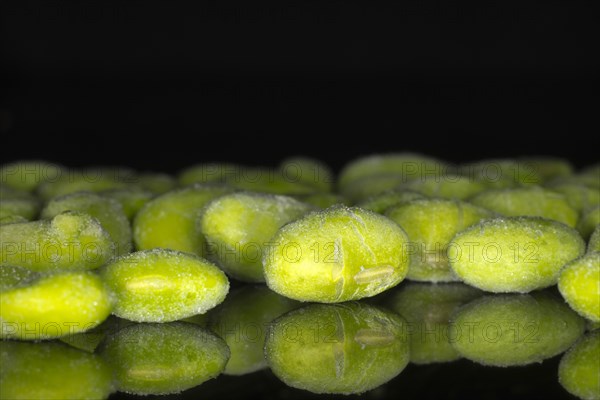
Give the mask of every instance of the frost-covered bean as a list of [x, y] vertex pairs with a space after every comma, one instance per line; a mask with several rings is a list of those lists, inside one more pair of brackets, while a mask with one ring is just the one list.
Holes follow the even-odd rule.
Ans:
[[181, 319], [205, 312], [223, 301], [229, 290], [229, 283], [225, 274], [216, 266], [203, 258], [187, 253], [163, 249], [155, 249], [136, 252], [120, 257], [104, 267], [100, 271], [102, 277], [115, 296], [115, 305], [113, 313], [119, 317], [139, 322], [167, 322]]
[[600, 252], [600, 224], [598, 225], [597, 225], [592, 234], [590, 237], [588, 244], [588, 252]]
[[318, 160], [311, 158], [299, 156], [289, 157], [281, 161], [278, 167], [282, 175], [293, 181], [301, 182], [313, 187], [319, 191], [328, 192], [332, 191], [334, 180], [334, 174], [330, 167]]
[[56, 179], [50, 181], [42, 182], [37, 188], [37, 192], [43, 200], [48, 200], [54, 197], [61, 196], [81, 191], [86, 191], [95, 192], [119, 188], [126, 188], [137, 181], [137, 176], [135, 172], [127, 168], [109, 167], [102, 168], [93, 168], [77, 170], [64, 170], [62, 174]]
[[199, 229], [203, 234], [208, 244], [209, 256], [213, 258], [223, 270], [236, 279], [253, 282], [264, 282], [263, 265], [262, 261], [264, 250], [271, 238], [281, 226], [298, 218], [314, 208], [311, 206], [287, 196], [245, 192], [239, 192], [222, 196], [208, 203], [201, 213], [199, 221]]
[[60, 178], [65, 172], [64, 167], [58, 164], [40, 160], [23, 160], [2, 165], [0, 168], [0, 185], [6, 185], [13, 188], [28, 191], [32, 191], [38, 187], [41, 183], [48, 181], [54, 181]]
[[339, 175], [338, 187], [343, 192], [350, 186], [361, 179], [381, 175], [394, 175], [400, 178], [400, 183], [410, 180], [420, 178], [428, 174], [434, 174], [438, 175], [449, 168], [442, 162], [434, 158], [420, 154], [406, 152], [401, 153], [373, 154], [361, 157], [351, 161], [344, 166]]
[[590, 238], [594, 230], [600, 223], [600, 206], [598, 206], [584, 211], [582, 216], [577, 225], [577, 230], [581, 233], [582, 237], [586, 240]]
[[410, 243], [410, 265], [407, 278], [418, 281], [446, 282], [459, 280], [450, 267], [447, 255], [447, 246], [455, 234], [480, 221], [493, 215], [490, 211], [459, 200], [430, 199], [412, 201], [388, 208], [385, 215], [401, 226], [407, 232]]
[[98, 356], [71, 347], [63, 343], [52, 342], [29, 343], [13, 341], [0, 341], [0, 364], [2, 368], [0, 375], [0, 399], [75, 399], [106, 400], [114, 390], [112, 379], [112, 372], [105, 362]]
[[324, 210], [310, 213], [301, 218], [282, 227], [271, 239], [272, 245], [268, 247], [264, 257], [265, 276], [267, 284], [271, 289], [280, 294], [300, 301], [312, 301], [328, 303], [355, 300], [376, 295], [396, 285], [404, 279], [408, 270], [409, 260], [404, 251], [408, 241], [406, 233], [395, 223], [389, 219], [371, 211], [355, 207], [335, 206]]
[[470, 179], [480, 182], [491, 188], [502, 188], [533, 185], [537, 185], [541, 184], [542, 180], [534, 164], [519, 160], [503, 159], [487, 159], [472, 163], [459, 166], [459, 172]]
[[558, 281], [558, 288], [563, 297], [572, 308], [581, 315], [595, 322], [600, 322], [600, 252], [592, 252], [566, 265], [561, 271]]
[[560, 384], [570, 393], [581, 399], [588, 400], [600, 400], [600, 331], [596, 331], [588, 334], [580, 339], [570, 350], [563, 355], [559, 364], [558, 375]]
[[96, 219], [87, 214], [68, 211], [57, 215], [50, 220], [42, 220], [23, 223], [0, 225], [0, 241], [1, 251], [0, 265], [17, 265], [40, 271], [74, 270], [95, 269], [106, 263], [115, 253], [115, 243]]
[[567, 200], [572, 207], [581, 212], [591, 208], [600, 206], [600, 190], [597, 188], [566, 180], [560, 180], [560, 181], [549, 183], [545, 186], [552, 190], [563, 194], [566, 196]]
[[111, 335], [100, 345], [99, 352], [112, 368], [116, 380], [117, 390], [138, 395], [178, 393], [182, 391], [201, 384], [217, 376], [223, 371], [229, 357], [229, 349], [223, 340], [207, 330], [192, 324], [181, 322], [173, 322], [164, 324], [135, 324], [124, 328]]
[[41, 212], [41, 218], [49, 219], [65, 211], [75, 211], [85, 213], [90, 215], [98, 220], [102, 226], [109, 234], [117, 246], [116, 250], [117, 254], [125, 254], [131, 251], [132, 245], [132, 234], [130, 224], [121, 205], [118, 201], [88, 192], [78, 192], [63, 196], [55, 197], [48, 202]]
[[393, 206], [401, 205], [413, 200], [422, 199], [427, 198], [420, 193], [403, 189], [391, 189], [375, 196], [369, 197], [369, 198], [358, 203], [357, 206], [363, 208], [368, 209], [381, 214], [384, 214], [387, 209]]
[[177, 176], [177, 180], [181, 186], [187, 186], [199, 183], [205, 183], [226, 182], [227, 176], [239, 174], [240, 169], [244, 167], [231, 163], [205, 163], [203, 164], [198, 164], [190, 166], [181, 170]]
[[100, 279], [95, 274], [88, 272], [75, 272], [61, 273], [47, 276], [43, 275], [25, 274], [19, 270], [17, 280], [14, 274], [12, 278], [6, 279], [6, 273], [2, 272], [0, 276], [3, 282], [0, 286], [3, 290], [0, 297], [0, 319], [1, 327], [0, 336], [4, 339], [35, 340], [55, 338], [88, 330], [98, 325], [108, 317], [112, 308], [112, 301], [109, 293]]
[[199, 212], [210, 200], [233, 191], [232, 187], [221, 185], [204, 185], [200, 184], [172, 191], [155, 198], [144, 205], [138, 212], [133, 222], [133, 237], [136, 249], [141, 250], [156, 248], [165, 248], [183, 251], [200, 255], [205, 255], [206, 245], [203, 235], [197, 230], [196, 222]]
[[316, 393], [349, 394], [362, 393], [382, 385], [402, 372], [409, 361], [409, 344], [406, 337], [406, 322], [398, 315], [372, 306], [355, 302], [334, 305], [314, 304], [288, 313], [277, 319], [270, 325], [265, 346], [265, 354], [269, 365], [274, 374], [287, 385]]
[[147, 190], [153, 193], [158, 194], [163, 194], [174, 189], [177, 185], [177, 181], [173, 177], [169, 175], [164, 173], [160, 173], [146, 172], [147, 173], [142, 173], [137, 176], [134, 182], [134, 184], [143, 190]]
[[450, 264], [455, 273], [466, 283], [490, 292], [513, 292], [524, 293], [556, 284], [562, 267], [569, 262], [581, 256], [585, 250], [585, 243], [577, 231], [559, 222], [539, 217], [502, 217], [484, 220], [460, 232], [453, 238], [448, 247], [448, 256]]
[[568, 307], [558, 296], [544, 292], [536, 292], [531, 294], [490, 295], [477, 299], [458, 309], [452, 318], [450, 335], [452, 344], [461, 356], [484, 365], [504, 366], [524, 365], [543, 361], [565, 351], [582, 335], [585, 329], [585, 320]]
[[525, 188], [516, 188], [489, 190], [481, 193], [468, 200], [476, 205], [490, 210], [504, 216], [539, 216], [555, 220], [566, 224], [571, 227], [575, 227], [579, 218], [579, 212], [570, 205], [566, 197], [562, 194], [536, 186]]
[[415, 179], [402, 184], [399, 186], [401, 189], [414, 191], [429, 197], [433, 197], [464, 200], [487, 189], [487, 187], [484, 183], [477, 181], [465, 176], [452, 174], [445, 175], [428, 175], [420, 179]]
[[518, 161], [533, 168], [533, 169], [543, 182], [560, 177], [564, 177], [572, 175], [574, 171], [574, 167], [568, 160], [556, 157], [540, 156], [532, 156], [528, 157], [522, 157]]
[[121, 204], [123, 211], [131, 222], [139, 210], [150, 200], [155, 197], [154, 193], [145, 189], [136, 188], [135, 186], [130, 188], [118, 189], [111, 189], [104, 191], [98, 193], [99, 195], [116, 200]]

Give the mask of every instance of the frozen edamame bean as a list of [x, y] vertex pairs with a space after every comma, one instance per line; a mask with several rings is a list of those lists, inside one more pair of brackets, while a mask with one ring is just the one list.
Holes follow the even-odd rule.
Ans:
[[478, 181], [491, 188], [503, 188], [541, 184], [542, 180], [534, 164], [518, 160], [504, 159], [489, 159], [473, 163], [463, 165], [459, 168], [459, 172], [473, 180]]
[[556, 157], [538, 156], [534, 156], [530, 157], [523, 157], [519, 159], [519, 162], [532, 167], [540, 178], [542, 182], [544, 182], [555, 178], [568, 176], [572, 175], [574, 171], [574, 167], [568, 160]]
[[596, 331], [588, 334], [580, 339], [561, 359], [559, 365], [558, 374], [559, 382], [568, 392], [581, 399], [588, 400], [596, 400], [600, 399], [600, 331]]
[[157, 197], [145, 204], [138, 212], [133, 222], [133, 236], [135, 247], [139, 250], [158, 248], [165, 248], [203, 255], [206, 250], [206, 244], [203, 236], [197, 229], [196, 222], [199, 212], [210, 200], [233, 191], [231, 187], [223, 185], [204, 185], [200, 184], [172, 191]]
[[160, 173], [146, 172], [138, 175], [135, 180], [134, 184], [140, 187], [141, 189], [149, 191], [156, 194], [163, 194], [172, 190], [178, 185], [174, 177], [164, 173]]
[[218, 267], [206, 260], [189, 253], [163, 249], [155, 249], [136, 252], [120, 257], [104, 267], [100, 271], [102, 278], [115, 296], [115, 305], [113, 313], [119, 317], [139, 322], [165, 322], [174, 321], [207, 311], [223, 301], [229, 290], [229, 283], [227, 277]]
[[448, 256], [450, 264], [455, 273], [466, 283], [486, 291], [495, 292], [511, 292], [524, 293], [556, 284], [562, 267], [569, 262], [581, 256], [585, 250], [585, 243], [577, 231], [559, 222], [539, 217], [504, 217], [485, 220], [460, 232], [453, 238], [448, 247]]
[[60, 196], [82, 191], [98, 192], [110, 189], [123, 188], [127, 187], [137, 180], [137, 176], [135, 172], [127, 168], [89, 168], [91, 169], [73, 170], [65, 170], [58, 179], [41, 183], [37, 188], [37, 192], [40, 197], [45, 200]]
[[131, 222], [139, 210], [150, 200], [155, 197], [154, 193], [145, 189], [136, 188], [135, 186], [130, 188], [120, 189], [110, 189], [105, 191], [99, 192], [99, 195], [116, 200], [120, 203], [126, 216]]
[[352, 302], [335, 305], [313, 304], [288, 313], [277, 319], [270, 325], [265, 345], [265, 353], [267, 361], [274, 374], [285, 383], [290, 386], [316, 393], [347, 394], [362, 393], [382, 385], [402, 372], [409, 361], [409, 344], [406, 337], [406, 323], [400, 316], [365, 304]]
[[117, 254], [125, 254], [131, 251], [132, 243], [132, 235], [129, 221], [126, 216], [120, 203], [115, 200], [111, 199], [89, 192], [79, 192], [53, 198], [49, 201], [41, 212], [41, 218], [49, 219], [65, 211], [75, 211], [85, 213], [90, 215], [98, 220], [102, 226], [109, 234], [117, 246], [116, 251]]
[[323, 209], [330, 207], [337, 204], [348, 205], [349, 203], [348, 199], [341, 195], [333, 193], [316, 193], [312, 194], [296, 196], [295, 197], [299, 200], [305, 203], [310, 204], [316, 207]]
[[296, 177], [286, 175], [285, 171], [275, 169], [244, 167], [240, 167], [237, 174], [226, 175], [225, 182], [234, 187], [243, 190], [292, 196], [297, 195], [305, 195], [314, 193], [319, 190], [315, 187], [297, 179]]
[[302, 301], [312, 301], [328, 303], [359, 299], [376, 295], [396, 285], [405, 278], [410, 260], [403, 251], [408, 241], [406, 233], [395, 223], [389, 219], [373, 212], [355, 207], [335, 206], [328, 209], [311, 213], [282, 227], [270, 241], [274, 244], [267, 248], [263, 262], [267, 285], [276, 292], [287, 297]]
[[29, 220], [24, 217], [20, 215], [14, 215], [2, 216], [0, 213], [0, 225], [10, 224], [17, 223], [22, 223], [29, 222]]
[[55, 338], [88, 330], [96, 326], [106, 319], [112, 310], [112, 301], [108, 292], [100, 279], [95, 274], [87, 272], [70, 272], [46, 276], [41, 276], [36, 279], [32, 279], [31, 275], [26, 278], [27, 284], [18, 284], [11, 288], [5, 289], [0, 296], [0, 307], [1, 339], [35, 340]]
[[114, 390], [111, 371], [107, 365], [99, 356], [87, 353], [58, 342], [29, 343], [13, 341], [0, 341], [0, 363], [2, 370], [0, 377], [0, 399], [78, 399], [105, 400]]
[[357, 204], [359, 207], [371, 210], [380, 214], [384, 214], [387, 209], [393, 206], [404, 204], [410, 201], [427, 198], [423, 194], [405, 189], [391, 189], [362, 201]]
[[434, 284], [410, 282], [400, 286], [398, 291], [392, 295], [388, 302], [388, 306], [405, 318], [409, 327], [410, 351], [410, 362], [417, 364], [427, 364], [453, 361], [461, 357], [451, 344], [450, 326], [449, 322], [454, 311], [460, 306], [481, 296], [483, 292], [461, 283]]
[[506, 366], [525, 365], [542, 361], [561, 353], [567, 349], [584, 333], [585, 321], [556, 296], [545, 292], [536, 292], [529, 295], [516, 294], [506, 295], [490, 295], [477, 299], [458, 309], [451, 320], [451, 343], [461, 356], [481, 364], [493, 366]]
[[180, 171], [177, 177], [178, 182], [182, 186], [187, 186], [199, 183], [205, 183], [226, 182], [227, 176], [239, 174], [239, 172], [242, 167], [236, 164], [228, 163], [206, 163], [204, 164], [199, 164], [188, 167]]
[[243, 375], [266, 368], [267, 364], [263, 352], [267, 325], [281, 315], [297, 307], [301, 304], [277, 294], [263, 286], [244, 286], [229, 294], [224, 303], [208, 313], [208, 327], [219, 336], [225, 340], [231, 352], [231, 356], [224, 371], [225, 374], [234, 375]]
[[262, 261], [264, 250], [271, 238], [281, 226], [298, 218], [314, 208], [313, 207], [287, 196], [263, 194], [259, 193], [239, 192], [222, 196], [208, 203], [201, 213], [199, 221], [199, 230], [203, 233], [208, 245], [209, 253], [223, 270], [236, 279], [253, 282], [264, 282], [263, 265]]
[[0, 185], [0, 218], [3, 218], [11, 216], [21, 216], [27, 220], [33, 220], [38, 215], [40, 207], [40, 201], [30, 193], [23, 190], [15, 189], [5, 185]]
[[588, 244], [588, 252], [600, 252], [600, 224], [598, 225], [597, 225], [592, 234], [590, 237]]
[[54, 181], [58, 179], [64, 174], [65, 170], [63, 166], [50, 162], [39, 160], [24, 160], [6, 164], [0, 166], [0, 184], [9, 186], [13, 188], [28, 191], [32, 191], [38, 187], [41, 183], [48, 181]]
[[279, 165], [279, 169], [284, 176], [293, 181], [301, 182], [313, 187], [319, 191], [328, 192], [332, 191], [334, 180], [334, 174], [330, 167], [318, 160], [306, 157], [298, 156], [285, 158]]
[[415, 179], [398, 186], [402, 189], [415, 191], [429, 197], [436, 197], [450, 199], [456, 199], [463, 200], [468, 198], [487, 189], [487, 186], [481, 182], [477, 181], [465, 176], [450, 174], [445, 175], [428, 175], [420, 179]]
[[155, 395], [177, 393], [201, 384], [217, 376], [223, 371], [229, 357], [229, 349], [223, 340], [205, 329], [192, 324], [180, 322], [173, 322], [164, 324], [136, 324], [123, 328], [107, 338], [105, 342], [100, 345], [99, 352], [112, 368], [119, 391], [140, 395]]
[[24, 223], [9, 224], [0, 226], [0, 238], [1, 252], [0, 265], [18, 265], [39, 271], [80, 270], [97, 268], [107, 262], [115, 253], [115, 244], [108, 234], [96, 219], [87, 214], [68, 211], [57, 215], [50, 220], [42, 220]]
[[561, 271], [558, 281], [558, 287], [560, 292], [569, 305], [577, 312], [588, 319], [596, 322], [600, 322], [600, 252], [591, 252], [582, 257], [575, 260], [565, 266]]
[[600, 223], [600, 206], [598, 206], [584, 211], [582, 216], [577, 225], [577, 230], [581, 233], [582, 237], [586, 240], [590, 238], [594, 230]]
[[535, 186], [534, 187], [501, 189], [489, 190], [481, 193], [468, 200], [474, 204], [505, 216], [539, 216], [555, 220], [566, 224], [571, 227], [575, 227], [579, 218], [578, 211], [571, 206], [565, 195]]
[[343, 192], [351, 185], [358, 181], [357, 180], [369, 177], [388, 174], [400, 177], [400, 183], [430, 174], [438, 175], [446, 171], [448, 167], [440, 161], [431, 157], [420, 154], [407, 152], [403, 153], [373, 154], [355, 159], [344, 166], [339, 175], [338, 187]]
[[388, 208], [385, 215], [401, 226], [408, 235], [409, 241], [410, 265], [407, 278], [415, 281], [446, 282], [459, 280], [450, 267], [447, 255], [447, 246], [455, 234], [480, 221], [493, 215], [490, 211], [458, 200], [432, 199], [423, 199]]
[[567, 180], [562, 180], [558, 182], [547, 183], [546, 187], [552, 190], [563, 194], [566, 196], [567, 200], [572, 207], [581, 212], [591, 208], [600, 206], [600, 190], [579, 183], [571, 182]]
[[396, 174], [379, 174], [357, 179], [347, 186], [341, 189], [341, 193], [344, 197], [348, 198], [351, 203], [354, 204], [364, 201], [369, 198], [373, 197], [396, 188], [406, 181], [404, 176]]

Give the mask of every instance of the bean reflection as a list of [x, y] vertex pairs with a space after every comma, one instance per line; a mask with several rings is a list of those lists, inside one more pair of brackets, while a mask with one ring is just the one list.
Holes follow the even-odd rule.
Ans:
[[585, 321], [555, 295], [548, 292], [538, 292], [528, 295], [489, 295], [473, 301], [460, 308], [453, 317], [451, 331], [451, 341], [455, 349], [464, 357], [484, 365], [503, 366], [524, 365], [541, 361], [561, 353], [567, 349], [581, 336], [585, 329]]
[[589, 400], [595, 400], [600, 399], [600, 331], [596, 331], [586, 335], [582, 338], [563, 356], [559, 365], [558, 375], [560, 384], [570, 393], [582, 399]]
[[74, 348], [59, 342], [42, 342], [36, 343], [9, 341], [0, 341], [0, 399], [107, 399], [113, 390], [112, 378], [110, 369], [100, 357]]
[[230, 293], [224, 303], [208, 314], [208, 327], [225, 340], [231, 351], [231, 356], [223, 373], [233, 375], [240, 375], [250, 373], [267, 367], [263, 351], [267, 327], [269, 323], [282, 314], [298, 307], [301, 303], [278, 295], [264, 286], [245, 286]]
[[403, 316], [408, 322], [410, 345], [410, 361], [416, 364], [424, 364], [452, 361], [461, 358], [458, 352], [450, 342], [449, 324], [451, 316], [456, 308], [482, 295], [484, 293], [469, 286], [459, 283], [434, 284], [422, 283], [406, 283], [397, 292], [393, 294], [389, 301], [389, 307]]
[[354, 302], [335, 304], [314, 304], [289, 312], [273, 322], [269, 329], [265, 346], [265, 353], [268, 363], [275, 375], [287, 385], [317, 393], [339, 393], [344, 394], [361, 393], [381, 385], [399, 374], [406, 366], [409, 360], [409, 344], [405, 337], [406, 323], [400, 316], [365, 304]]
[[181, 322], [175, 322], [164, 324], [136, 324], [126, 327], [111, 335], [100, 345], [99, 350], [113, 370], [118, 390], [135, 394], [160, 394], [177, 393], [198, 385], [218, 375], [222, 372], [229, 357], [229, 349], [223, 340], [205, 329], [193, 324]]

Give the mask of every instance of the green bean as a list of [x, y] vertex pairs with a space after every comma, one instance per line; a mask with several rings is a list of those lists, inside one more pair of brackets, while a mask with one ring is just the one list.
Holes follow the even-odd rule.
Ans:
[[558, 374], [559, 382], [568, 392], [581, 399], [588, 400], [596, 400], [600, 399], [600, 330], [586, 335], [582, 338], [562, 357], [559, 365]]

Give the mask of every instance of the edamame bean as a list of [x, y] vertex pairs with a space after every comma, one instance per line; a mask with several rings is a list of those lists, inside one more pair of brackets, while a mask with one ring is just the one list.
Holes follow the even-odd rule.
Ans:
[[600, 252], [600, 224], [598, 225], [597, 225], [592, 234], [590, 237], [588, 244], [588, 253], [591, 252]]
[[163, 194], [168, 192], [174, 189], [178, 185], [174, 177], [164, 173], [146, 172], [138, 175], [133, 183], [138, 186], [143, 190], [147, 190], [155, 194]]
[[543, 217], [561, 222], [571, 227], [575, 227], [579, 218], [578, 211], [571, 206], [565, 195], [536, 186], [531, 187], [521, 188], [498, 189], [485, 191], [471, 198], [470, 202], [476, 205], [490, 210], [504, 216], [538, 216]]
[[407, 152], [401, 153], [373, 154], [355, 159], [346, 164], [342, 169], [339, 175], [338, 187], [343, 192], [360, 179], [386, 174], [395, 175], [400, 177], [400, 183], [410, 180], [423, 177], [427, 174], [434, 174], [438, 175], [449, 168], [442, 162], [434, 158], [420, 154]]
[[385, 215], [401, 226], [409, 236], [410, 265], [407, 278], [416, 281], [447, 282], [459, 280], [450, 267], [447, 255], [448, 244], [455, 234], [480, 221], [493, 215], [490, 211], [458, 200], [429, 199], [411, 201], [400, 205], [388, 208]]
[[333, 305], [313, 304], [288, 313], [277, 319], [270, 325], [265, 345], [265, 354], [269, 365], [275, 375], [289, 386], [317, 393], [346, 394], [362, 393], [382, 385], [402, 372], [409, 361], [409, 344], [406, 337], [406, 323], [400, 316], [365, 304], [352, 302]]
[[459, 171], [462, 175], [466, 176], [473, 180], [478, 181], [491, 188], [503, 188], [541, 184], [542, 180], [534, 164], [518, 160], [504, 159], [488, 159], [460, 166]]
[[277, 294], [263, 286], [244, 286], [230, 293], [224, 303], [208, 313], [208, 327], [219, 336], [225, 340], [231, 352], [231, 356], [224, 371], [225, 374], [234, 375], [242, 375], [257, 371], [267, 367], [263, 351], [268, 324], [281, 315], [297, 307], [301, 304]]
[[318, 160], [312, 158], [300, 156], [296, 156], [283, 159], [278, 167], [282, 175], [293, 181], [301, 182], [313, 187], [319, 191], [326, 192], [332, 192], [334, 180], [334, 174], [330, 167]]
[[556, 296], [545, 292], [536, 292], [528, 295], [515, 294], [507, 295], [490, 295], [477, 299], [458, 309], [451, 321], [451, 343], [461, 356], [484, 365], [499, 366], [525, 365], [542, 361], [561, 353], [567, 349], [584, 333], [585, 321]]
[[125, 254], [131, 251], [132, 245], [132, 234], [129, 221], [126, 216], [120, 203], [115, 200], [92, 193], [88, 192], [78, 192], [62, 196], [56, 197], [50, 200], [41, 212], [41, 218], [49, 219], [65, 211], [75, 211], [88, 214], [97, 219], [105, 230], [109, 233], [116, 245], [116, 254]]
[[562, 357], [559, 365], [558, 374], [559, 382], [568, 392], [581, 399], [588, 400], [596, 400], [600, 399], [600, 331], [596, 331], [588, 334], [582, 338]]
[[[0, 336], [4, 339], [37, 340], [55, 338], [88, 330], [96, 326], [106, 319], [112, 310], [112, 301], [108, 292], [100, 279], [94, 274], [87, 272], [71, 272], [45, 276], [23, 275], [21, 270], [16, 285], [14, 282], [4, 283], [0, 286], [9, 287], [0, 294], [0, 317], [1, 329]], [[3, 272], [1, 276], [4, 282], [5, 276]]]
[[451, 344], [452, 338], [450, 334], [450, 319], [455, 310], [460, 306], [482, 296], [483, 292], [461, 283], [434, 284], [410, 282], [400, 286], [398, 291], [392, 295], [387, 304], [392, 309], [405, 318], [409, 327], [410, 353], [410, 362], [417, 364], [425, 364], [455, 361], [461, 357]]
[[125, 188], [137, 181], [137, 174], [129, 168], [119, 168], [93, 168], [77, 170], [66, 170], [56, 179], [50, 181], [42, 182], [37, 188], [37, 192], [40, 197], [45, 200], [49, 200], [52, 198], [82, 191], [98, 192], [110, 189]]
[[423, 194], [408, 190], [400, 189], [392, 189], [371, 197], [358, 203], [356, 206], [376, 212], [383, 215], [387, 209], [393, 206], [404, 204], [410, 201], [427, 198]]
[[199, 229], [203, 234], [207, 242], [210, 255], [226, 273], [237, 279], [252, 282], [264, 282], [263, 265], [262, 260], [264, 252], [264, 248], [279, 228], [285, 224], [298, 218], [314, 208], [313, 207], [287, 196], [262, 194], [258, 193], [240, 192], [222, 196], [208, 203], [200, 215], [199, 224]]
[[172, 191], [157, 197], [145, 204], [139, 211], [133, 221], [133, 237], [136, 249], [141, 250], [156, 248], [165, 248], [183, 251], [199, 255], [206, 254], [206, 244], [203, 236], [197, 229], [196, 220], [200, 211], [210, 200], [233, 191], [231, 187], [223, 185], [200, 185], [200, 184]]
[[32, 220], [37, 216], [41, 205], [39, 200], [34, 196], [28, 192], [22, 190], [14, 189], [5, 185], [0, 185], [0, 218], [3, 218], [11, 216], [21, 216], [27, 220]]
[[582, 237], [586, 240], [590, 238], [594, 230], [600, 223], [600, 206], [591, 208], [585, 211], [582, 216], [577, 225], [577, 230], [581, 233]]
[[115, 253], [115, 244], [108, 234], [96, 219], [87, 214], [68, 211], [57, 215], [50, 220], [42, 220], [24, 223], [14, 223], [0, 226], [0, 236], [1, 252], [0, 265], [18, 265], [38, 271], [81, 270], [97, 268], [106, 263]]
[[559, 222], [539, 217], [500, 217], [502, 218], [487, 219], [460, 232], [453, 238], [448, 247], [448, 256], [451, 268], [465, 283], [489, 292], [511, 292], [524, 293], [556, 284], [562, 267], [569, 262], [583, 255], [585, 248], [585, 243], [577, 231]]
[[116, 200], [120, 203], [126, 216], [129, 221], [133, 221], [133, 219], [139, 210], [149, 201], [155, 197], [154, 193], [145, 189], [136, 188], [135, 186], [130, 188], [120, 189], [110, 189], [105, 191], [99, 192], [99, 195]]
[[568, 160], [556, 157], [540, 156], [532, 156], [530, 157], [523, 157], [519, 159], [520, 163], [531, 166], [541, 180], [543, 182], [560, 177], [564, 177], [572, 175], [574, 171], [574, 167]]
[[228, 175], [238, 175], [242, 167], [236, 164], [228, 163], [207, 163], [205, 164], [199, 164], [188, 167], [180, 171], [177, 177], [178, 182], [182, 186], [187, 186], [199, 183], [214, 183], [218, 182], [221, 183], [226, 181]]
[[21, 399], [25, 400], [40, 399], [79, 399], [102, 400], [107, 399], [114, 390], [111, 371], [107, 365], [99, 356], [84, 352], [59, 342], [28, 343], [13, 341], [0, 341], [0, 363], [2, 370], [0, 377], [0, 399]]
[[591, 208], [600, 206], [600, 190], [578, 183], [562, 180], [558, 182], [547, 183], [546, 187], [554, 191], [561, 193], [565, 195], [570, 205], [575, 209], [581, 212]]
[[299, 200], [305, 203], [310, 204], [316, 207], [323, 209], [336, 205], [340, 204], [344, 205], [348, 205], [349, 203], [348, 199], [341, 195], [333, 193], [315, 193], [313, 194], [294, 196]]
[[464, 200], [487, 189], [487, 186], [483, 183], [464, 176], [451, 174], [445, 175], [427, 175], [422, 178], [409, 181], [404, 183], [399, 186], [401, 189], [414, 191], [422, 194], [428, 197], [433, 197]]
[[263, 261], [266, 281], [270, 288], [283, 296], [302, 301], [312, 301], [328, 303], [355, 300], [376, 295], [396, 285], [405, 278], [410, 260], [403, 251], [408, 241], [406, 234], [399, 226], [389, 219], [373, 212], [355, 207], [335, 206], [328, 209], [311, 213], [282, 227], [271, 240], [274, 245], [268, 247]]
[[600, 252], [591, 252], [582, 257], [575, 260], [565, 266], [561, 271], [558, 281], [558, 287], [560, 292], [566, 301], [576, 312], [590, 320], [596, 322], [600, 322]]
[[20, 215], [10, 215], [6, 216], [0, 216], [0, 225], [10, 224], [17, 223], [22, 223], [29, 222], [29, 220], [24, 217]]
[[123, 328], [107, 338], [100, 346], [99, 352], [112, 368], [119, 391], [140, 395], [177, 393], [201, 384], [217, 376], [223, 371], [229, 357], [229, 349], [223, 340], [205, 329], [192, 324], [181, 322], [173, 322], [164, 324], [136, 324]]
[[167, 322], [181, 319], [205, 312], [223, 301], [229, 290], [229, 283], [227, 277], [219, 268], [208, 261], [192, 254], [164, 249], [155, 249], [131, 253], [119, 258], [102, 268], [100, 272], [103, 279], [114, 294], [116, 302], [113, 313], [119, 317], [138, 322]]
[[367, 199], [381, 194], [399, 187], [406, 179], [404, 176], [396, 174], [380, 174], [365, 177], [356, 180], [346, 187], [341, 190], [341, 194], [353, 204], [359, 203]]
[[40, 160], [23, 160], [2, 165], [0, 168], [0, 184], [8, 186], [17, 189], [27, 191], [32, 191], [38, 187], [41, 183], [48, 181], [54, 181], [60, 178], [65, 172], [64, 167], [58, 164]]
[[287, 176], [284, 170], [261, 168], [242, 167], [238, 170], [238, 174], [230, 175], [225, 175], [225, 182], [233, 187], [243, 190], [273, 194], [288, 195], [292, 196], [297, 195], [305, 195], [314, 193], [319, 190], [312, 185], [299, 180], [293, 176]]

